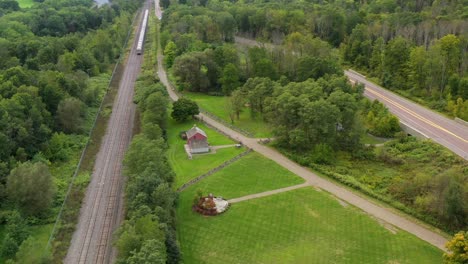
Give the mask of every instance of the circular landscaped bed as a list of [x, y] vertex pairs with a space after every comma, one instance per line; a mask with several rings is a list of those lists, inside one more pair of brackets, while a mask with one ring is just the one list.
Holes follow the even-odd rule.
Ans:
[[194, 202], [194, 204], [192, 208], [194, 211], [207, 216], [213, 216], [218, 215], [226, 211], [229, 207], [229, 203], [221, 197], [215, 197], [211, 194], [207, 196], [205, 196], [197, 197]]

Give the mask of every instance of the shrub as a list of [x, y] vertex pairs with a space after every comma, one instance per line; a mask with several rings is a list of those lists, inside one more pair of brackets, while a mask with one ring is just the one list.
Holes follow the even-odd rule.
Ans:
[[322, 143], [315, 145], [312, 156], [311, 155], [312, 162], [319, 164], [332, 164], [334, 161], [334, 151], [328, 144]]
[[185, 98], [180, 98], [179, 100], [173, 103], [173, 110], [171, 114], [171, 115], [176, 121], [180, 122], [184, 121], [190, 117], [192, 117], [195, 115], [199, 114], [199, 108], [195, 101]]

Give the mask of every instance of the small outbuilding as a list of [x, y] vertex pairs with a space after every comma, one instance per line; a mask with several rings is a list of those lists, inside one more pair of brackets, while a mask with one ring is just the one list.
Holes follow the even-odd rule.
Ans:
[[207, 140], [207, 136], [205, 132], [201, 129], [194, 125], [190, 130], [186, 131], [187, 143], [187, 145], [191, 154], [204, 153], [209, 152], [209, 146]]

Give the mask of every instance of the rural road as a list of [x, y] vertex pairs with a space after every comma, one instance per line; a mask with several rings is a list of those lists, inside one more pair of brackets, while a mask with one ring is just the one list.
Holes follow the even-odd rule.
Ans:
[[[246, 146], [274, 161], [283, 167], [306, 180], [306, 183], [322, 189], [332, 194], [340, 199], [361, 209], [367, 213], [414, 235], [443, 250], [445, 250], [444, 246], [447, 241], [447, 239], [437, 233], [432, 231], [424, 226], [414, 222], [393, 212], [394, 209], [383, 207], [372, 202], [324, 178], [319, 177], [308, 169], [299, 165], [272, 148], [267, 147], [258, 143], [257, 139], [249, 138], [231, 129], [203, 114], [198, 114], [203, 121], [236, 139], [240, 140]], [[165, 85], [171, 99], [174, 101], [178, 99], [178, 95], [174, 91], [174, 89], [168, 81], [166, 72], [163, 66], [163, 58], [160, 47], [158, 50], [158, 74], [160, 81]]]
[[[112, 246], [112, 234], [119, 225], [123, 218], [123, 187], [124, 179], [122, 175], [122, 163], [125, 152], [128, 147], [132, 137], [135, 110], [135, 106], [133, 102], [134, 86], [141, 67], [142, 57], [136, 54], [135, 50], [138, 37], [136, 37], [133, 44], [120, 81], [118, 93], [114, 103], [108, 126], [99, 151], [97, 155], [91, 179], [81, 208], [79, 220], [66, 257], [63, 263], [112, 263], [116, 256], [116, 251]], [[142, 16], [141, 15], [139, 21], [140, 29]], [[150, 1], [145, 5], [149, 7]]]
[[[468, 161], [468, 127], [458, 123], [433, 111], [423, 107], [411, 101], [393, 93], [369, 81], [364, 76], [352, 71], [344, 71], [345, 75], [353, 82], [358, 82], [365, 85], [364, 95], [372, 100], [376, 99], [384, 104], [393, 114], [397, 116], [402, 124], [414, 130], [419, 134], [436, 142], [444, 146], [463, 158]], [[247, 46], [263, 46], [267, 48], [273, 47], [273, 44], [267, 43], [259, 43], [251, 39], [239, 37], [235, 37], [235, 42]]]
[[439, 114], [433, 111], [423, 107], [409, 100], [395, 94], [367, 80], [364, 76], [352, 71], [345, 71], [345, 75], [353, 82], [358, 82], [365, 85], [364, 95], [372, 100], [376, 99], [386, 105], [389, 110], [400, 119], [400, 122], [414, 129], [427, 138], [429, 138], [449, 149], [466, 160], [468, 160], [468, 127], [458, 123]]

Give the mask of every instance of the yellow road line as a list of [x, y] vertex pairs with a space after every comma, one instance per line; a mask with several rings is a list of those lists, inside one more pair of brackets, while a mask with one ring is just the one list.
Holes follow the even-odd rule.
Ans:
[[418, 119], [428, 124], [445, 132], [461, 140], [467, 144], [468, 140], [465, 139], [442, 127], [423, 117], [407, 108], [396, 102], [383, 95], [380, 93], [370, 89], [371, 88], [366, 87], [366, 90], [371, 93], [375, 94], [384, 99], [390, 103]]

